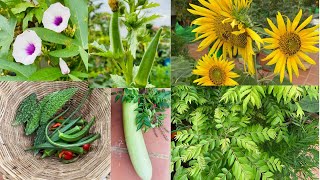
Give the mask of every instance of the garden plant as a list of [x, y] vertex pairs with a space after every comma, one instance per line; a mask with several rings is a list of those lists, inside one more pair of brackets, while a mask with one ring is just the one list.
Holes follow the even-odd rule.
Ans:
[[[190, 1], [187, 11], [195, 16], [186, 16], [187, 19], [183, 19], [183, 14], [177, 14], [178, 21], [182, 24], [191, 21], [194, 35], [194, 41], [199, 41], [198, 51], [203, 51], [207, 49], [208, 53], [198, 60], [192, 72], [195, 75], [192, 79], [193, 83], [204, 86], [217, 86], [222, 85], [231, 86], [241, 84], [289, 84], [293, 82], [293, 76], [299, 77], [301, 70], [305, 71], [309, 65], [315, 65], [316, 61], [309, 56], [310, 53], [318, 53], [319, 49], [318, 46], [319, 34], [318, 25], [314, 26], [310, 24], [314, 17], [309, 13], [313, 11], [315, 4], [305, 1], [287, 1], [283, 3], [272, 1], [232, 0], [224, 1], [213, 1], [200, 0], [196, 1]], [[284, 79], [286, 74], [289, 79]]]
[[25, 81], [38, 81], [69, 80], [80, 81], [87, 78], [88, 62], [88, 4], [87, 0], [81, 0], [77, 1], [69, 0], [60, 1], [56, 0], [5, 0], [0, 2], [0, 80]]
[[[90, 24], [90, 31], [92, 31], [94, 38], [90, 38], [91, 44], [90, 50], [93, 60], [92, 60], [90, 77], [92, 86], [99, 87], [170, 87], [170, 62], [168, 62], [169, 52], [170, 33], [168, 27], [155, 27], [150, 23], [160, 17], [160, 15], [154, 14], [149, 15], [145, 12], [152, 8], [158, 7], [159, 3], [150, 2], [147, 0], [141, 1], [131, 0], [125, 1], [113, 0], [109, 0], [108, 4], [112, 12], [110, 14], [106, 13], [92, 12], [92, 24]], [[100, 21], [101, 17], [105, 17], [107, 20]], [[98, 6], [93, 3], [92, 6]]]
[[318, 102], [318, 86], [251, 86], [223, 87], [213, 87], [209, 88], [179, 85], [172, 89], [172, 122], [171, 163], [172, 179], [177, 180], [209, 179], [220, 180], [224, 179], [249, 180], [272, 179], [317, 179], [316, 175], [319, 160], [318, 141], [319, 120], [318, 115], [319, 111]]

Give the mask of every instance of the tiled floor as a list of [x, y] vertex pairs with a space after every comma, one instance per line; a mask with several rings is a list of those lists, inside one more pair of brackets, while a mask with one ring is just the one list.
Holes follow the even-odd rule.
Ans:
[[[111, 175], [111, 179], [124, 180], [139, 180], [139, 178], [136, 174], [134, 170], [127, 152], [123, 131], [122, 120], [122, 113], [121, 102], [114, 103], [114, 96], [112, 99], [112, 119], [111, 123], [112, 131], [111, 139], [112, 151], [112, 164], [111, 166], [112, 170]], [[166, 137], [165, 139], [162, 134], [159, 130], [153, 131], [152, 130], [144, 134], [145, 141], [149, 154], [150, 158], [152, 162], [153, 172], [153, 176], [152, 180], [157, 180], [170, 179], [170, 139], [169, 141], [170, 132], [164, 132]], [[170, 131], [170, 111], [169, 108], [165, 113], [167, 114], [164, 125], [165, 128]]]
[[[309, 54], [309, 55], [312, 59], [316, 61], [317, 64], [315, 65], [309, 66], [308, 70], [305, 71], [301, 70], [300, 71], [300, 76], [297, 78], [294, 74], [293, 77], [293, 82], [291, 82], [295, 85], [318, 85], [319, 83], [319, 54], [317, 53], [315, 54]], [[197, 51], [197, 46], [198, 48], [199, 43], [194, 43], [188, 45], [190, 56], [197, 60], [199, 59], [208, 52], [208, 49], [206, 49], [202, 51], [201, 52]], [[308, 66], [307, 64], [306, 67]]]

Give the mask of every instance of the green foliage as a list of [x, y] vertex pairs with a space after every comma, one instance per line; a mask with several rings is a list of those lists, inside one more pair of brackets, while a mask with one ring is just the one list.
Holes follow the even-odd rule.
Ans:
[[[15, 0], [6, 0], [0, 2], [0, 57], [4, 62], [0, 63], [0, 80], [28, 81], [59, 80], [83, 80], [87, 79], [87, 76], [76, 76], [79, 74], [74, 73], [70, 76], [61, 74], [61, 71], [59, 67], [59, 57], [64, 58], [72, 73], [74, 71], [85, 73], [88, 68], [88, 4], [87, 0], [75, 1], [66, 0], [59, 2], [70, 9], [71, 16], [67, 27], [61, 34], [44, 28], [42, 23], [43, 15], [50, 5], [59, 1], [54, 0], [50, 1], [46, 0], [29, 1]], [[13, 41], [19, 34], [28, 29], [34, 30], [42, 40], [42, 54], [38, 57], [36, 59], [34, 64], [26, 66], [15, 62], [12, 53], [12, 47]]]
[[[143, 56], [151, 40], [155, 35], [156, 29], [150, 22], [161, 16], [154, 14], [149, 16], [143, 13], [150, 9], [158, 6], [160, 4], [148, 1], [139, 2], [132, 0], [127, 1], [123, 1], [120, 9], [119, 16], [121, 33], [125, 28], [129, 33], [121, 39], [125, 51], [121, 58], [117, 57], [120, 55], [113, 54], [110, 50], [110, 39], [109, 35], [110, 17], [112, 16], [100, 7], [108, 6], [106, 2], [96, 3], [90, 2], [91, 13], [89, 24], [90, 35], [89, 40], [90, 57], [89, 64], [90, 73], [89, 75], [91, 87], [135, 87], [134, 83], [132, 83], [132, 79], [135, 77]], [[161, 27], [162, 29], [161, 38], [158, 47], [154, 63], [150, 75], [148, 87], [169, 87], [170, 79], [170, 66], [165, 65], [165, 59], [170, 57], [170, 27]]]
[[171, 168], [173, 175], [173, 179], [243, 179], [247, 180], [274, 179], [285, 179], [289, 177], [299, 177], [305, 179], [313, 179], [312, 168], [318, 167], [318, 152], [316, 148], [318, 144], [318, 118], [302, 109], [300, 104], [307, 98], [311, 100], [318, 100], [318, 86], [253, 86], [219, 87], [206, 88], [180, 85], [172, 88], [172, 122], [177, 133], [171, 144], [172, 152]]
[[171, 67], [170, 65], [166, 66], [160, 64], [158, 65], [154, 65], [150, 74], [150, 84], [151, 84], [158, 88], [164, 88], [172, 86], [170, 84], [171, 71]]
[[171, 58], [172, 63], [171, 82], [172, 85], [188, 85], [192, 84], [193, 79], [192, 76], [192, 71], [196, 62], [195, 60], [190, 57], [181, 55], [180, 56], [172, 57]]
[[171, 95], [170, 91], [163, 90], [159, 90], [155, 88], [141, 89], [140, 90], [132, 88], [126, 88], [122, 91], [113, 93], [114, 96], [116, 94], [115, 101], [119, 101], [120, 97], [122, 102], [138, 102], [138, 107], [134, 110], [138, 112], [136, 119], [137, 127], [137, 131], [141, 129], [145, 132], [152, 128], [159, 127], [163, 126], [163, 121], [165, 117], [164, 111], [170, 107]]

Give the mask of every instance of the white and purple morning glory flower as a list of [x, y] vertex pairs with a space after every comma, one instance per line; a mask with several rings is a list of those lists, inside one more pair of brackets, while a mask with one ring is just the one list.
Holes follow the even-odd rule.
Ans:
[[35, 32], [35, 31], [30, 30], [26, 30], [21, 34], [17, 36], [14, 43], [13, 44], [13, 52], [12, 54], [16, 62], [19, 62], [25, 65], [29, 65], [33, 63], [35, 61], [36, 57], [40, 55], [41, 53], [42, 42], [41, 40]]
[[68, 23], [70, 16], [70, 12], [69, 8], [66, 7], [61, 4], [62, 3], [57, 2], [49, 6], [49, 7], [44, 13], [42, 22], [45, 28], [52, 30], [59, 33], [66, 29], [68, 25]]
[[61, 58], [59, 60], [59, 64], [61, 71], [61, 73], [65, 75], [70, 73], [70, 70], [68, 66], [65, 61]]

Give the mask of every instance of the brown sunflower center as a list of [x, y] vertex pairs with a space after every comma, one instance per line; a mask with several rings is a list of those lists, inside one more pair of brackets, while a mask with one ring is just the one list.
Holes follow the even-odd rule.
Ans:
[[215, 84], [213, 85], [223, 85], [224, 81], [225, 83], [226, 78], [226, 74], [221, 68], [213, 66], [209, 71], [209, 76], [210, 80]]
[[280, 50], [285, 54], [289, 56], [296, 54], [300, 49], [301, 47], [301, 40], [299, 36], [297, 34], [293, 33], [286, 33], [280, 37], [279, 44]]
[[232, 34], [231, 41], [234, 45], [242, 48], [245, 48], [247, 44], [247, 34], [246, 32], [238, 35]]
[[232, 29], [231, 25], [228, 23], [223, 23], [221, 22], [227, 18], [221, 15], [216, 17], [213, 24], [214, 24], [215, 30], [216, 33], [220, 40], [229, 41], [231, 35]]

